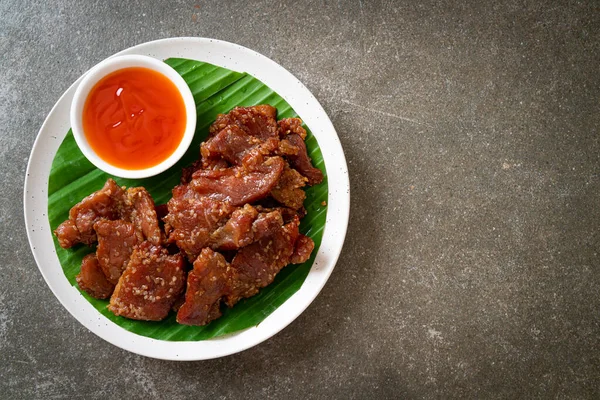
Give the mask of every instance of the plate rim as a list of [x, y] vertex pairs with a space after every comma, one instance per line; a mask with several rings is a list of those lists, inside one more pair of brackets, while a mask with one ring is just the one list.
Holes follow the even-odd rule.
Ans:
[[[148, 357], [167, 360], [204, 360], [226, 356], [248, 349], [272, 337], [291, 323], [311, 304], [327, 282], [339, 258], [346, 235], [350, 208], [350, 188], [347, 166], [341, 143], [333, 125], [321, 105], [307, 87], [285, 68], [264, 55], [240, 45], [216, 39], [196, 37], [176, 37], [150, 41], [133, 46], [116, 53], [107, 58], [125, 54], [146, 54], [162, 59], [148, 50], [171, 46], [179, 51], [186, 46], [202, 46], [223, 51], [221, 63], [206, 61], [226, 68], [240, 71], [230, 66], [245, 58], [276, 74], [265, 78], [262, 71], [249, 72], [255, 68], [253, 64], [248, 64], [241, 72], [247, 72], [263, 82], [287, 101], [308, 125], [319, 143], [327, 171], [329, 182], [327, 215], [323, 235], [323, 241], [309, 273], [300, 289], [257, 326], [220, 337], [199, 341], [166, 341], [154, 339], [125, 330], [97, 312], [73, 286], [66, 287], [63, 283], [68, 282], [58, 261], [46, 212], [48, 205], [47, 191], [49, 168], [40, 175], [33, 173], [39, 160], [50, 155], [41, 148], [44, 140], [56, 139], [56, 150], [69, 129], [58, 131], [55, 136], [46, 137], [54, 118], [71, 96], [89, 69], [80, 76], [59, 98], [47, 115], [36, 137], [28, 160], [23, 191], [24, 213], [28, 240], [38, 268], [51, 291], [64, 308], [80, 323], [93, 333], [108, 342], [125, 350]], [[39, 249], [49, 243], [54, 260], [47, 260], [48, 249]], [[58, 271], [41, 267], [54, 262], [60, 267]], [[95, 314], [81, 315], [89, 311], [85, 304], [94, 310]], [[92, 316], [99, 316], [100, 323], [92, 320]], [[51, 151], [52, 160], [57, 151]], [[40, 187], [40, 179], [46, 183]], [[176, 54], [169, 57], [184, 57]], [[44, 210], [39, 210], [40, 201]], [[32, 193], [38, 194], [37, 200]]]

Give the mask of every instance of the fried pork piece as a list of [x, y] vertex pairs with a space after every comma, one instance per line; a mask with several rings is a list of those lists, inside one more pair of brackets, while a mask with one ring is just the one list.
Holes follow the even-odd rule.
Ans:
[[278, 129], [280, 137], [283, 137], [290, 134], [298, 134], [305, 141], [307, 134], [306, 130], [302, 126], [302, 120], [298, 118], [286, 118], [278, 121]]
[[211, 234], [209, 242], [212, 248], [223, 250], [234, 250], [247, 245], [251, 243], [254, 238], [253, 229], [253, 224], [258, 215], [256, 209], [247, 203], [244, 207], [233, 212], [226, 223]]
[[[323, 179], [323, 175], [321, 171], [313, 166], [307, 152], [306, 146], [301, 136], [297, 134], [288, 134], [285, 139], [281, 141], [280, 147], [280, 151], [285, 152], [285, 155], [291, 166], [308, 179], [308, 183], [310, 186], [321, 183]], [[296, 148], [297, 150], [294, 155], [292, 148]]]
[[304, 218], [306, 214], [306, 210], [303, 208], [295, 210], [287, 207], [276, 206], [256, 205], [255, 207], [259, 213], [267, 213], [276, 211], [280, 214], [283, 219], [284, 224], [286, 224], [293, 221], [296, 217], [300, 219]]
[[114, 285], [117, 283], [128, 263], [134, 247], [144, 240], [140, 232], [136, 231], [135, 226], [131, 223], [120, 220], [108, 221], [110, 220], [100, 220], [93, 225], [98, 237], [97, 256], [99, 264], [107, 280]]
[[261, 140], [248, 134], [237, 125], [229, 125], [219, 132], [202, 143], [200, 149], [203, 162], [205, 167], [213, 160], [223, 159], [232, 164], [240, 164], [244, 154], [249, 149], [263, 142]]
[[135, 248], [126, 269], [119, 280], [110, 301], [108, 309], [116, 315], [132, 319], [141, 320], [159, 321], [165, 318], [179, 295], [184, 290], [185, 282], [184, 260], [181, 254], [169, 255], [165, 249], [146, 241]]
[[279, 139], [276, 137], [268, 137], [264, 140], [258, 137], [249, 134], [237, 125], [230, 125], [201, 144], [201, 153], [204, 167], [206, 168], [216, 163], [221, 159], [232, 165], [241, 166], [251, 169], [261, 164], [266, 156], [274, 152], [279, 146]]
[[68, 219], [60, 224], [54, 232], [55, 236], [57, 236], [58, 241], [60, 246], [66, 249], [71, 247], [76, 244], [81, 242], [81, 236], [79, 231], [74, 221], [70, 219]]
[[[240, 249], [231, 262], [228, 264], [224, 256], [208, 248], [204, 248], [194, 263], [194, 268], [188, 275], [188, 279], [185, 302], [178, 312], [177, 319], [179, 323], [190, 325], [204, 325], [221, 316], [220, 305], [223, 300], [230, 308], [241, 299], [255, 295], [259, 290], [272, 282], [276, 274], [294, 258], [298, 246], [302, 248], [302, 256], [297, 256], [295, 260], [299, 261], [305, 257], [304, 251], [310, 247], [311, 240], [300, 235], [298, 231], [299, 219], [295, 218], [292, 222], [262, 231], [265, 235], [258, 241]], [[281, 214], [276, 211], [262, 216], [261, 220], [282, 222]], [[296, 241], [301, 238], [303, 242], [297, 246]], [[268, 221], [265, 226], [273, 225]]]
[[293, 209], [297, 209], [301, 208], [306, 197], [305, 192], [301, 189], [305, 186], [308, 179], [295, 170], [286, 165], [280, 178], [276, 185], [271, 192], [271, 196], [277, 201], [285, 206]]
[[208, 161], [204, 167], [202, 159], [196, 160], [194, 163], [187, 167], [183, 168], [182, 173], [180, 180], [180, 184], [188, 184], [192, 179], [193, 173], [202, 168], [214, 170], [218, 170], [223, 169], [229, 167], [227, 161], [217, 158], [213, 158]]
[[114, 180], [108, 179], [103, 188], [89, 195], [80, 202], [71, 208], [69, 215], [69, 219], [61, 224], [54, 232], [58, 239], [60, 245], [64, 248], [68, 248], [78, 243], [83, 243], [89, 245], [93, 244], [96, 240], [96, 234], [92, 226], [100, 219], [107, 219], [111, 220], [119, 218], [120, 211], [124, 203], [124, 191], [118, 186]]
[[211, 321], [221, 316], [220, 306], [223, 296], [229, 292], [230, 278], [230, 273], [228, 263], [222, 255], [208, 248], [204, 248], [193, 264], [193, 270], [188, 274], [187, 287], [184, 304], [179, 309], [177, 315], [177, 322], [181, 324], [190, 325], [205, 325]]
[[249, 172], [242, 167], [234, 167], [222, 170], [198, 170], [193, 175], [193, 179], [189, 184], [192, 189], [200, 195], [206, 196], [216, 200], [226, 201], [235, 206], [239, 206], [259, 200], [267, 196], [276, 184], [280, 177], [283, 171], [285, 163], [281, 157], [268, 157], [265, 162], [252, 171]]
[[294, 252], [291, 257], [290, 263], [295, 264], [299, 264], [303, 263], [309, 259], [315, 245], [312, 239], [302, 234], [300, 234], [295, 244]]
[[165, 226], [168, 236], [167, 242], [176, 244], [186, 255], [189, 261], [193, 262], [205, 246], [220, 251], [235, 250], [249, 244], [272, 232], [283, 225], [283, 220], [280, 211], [271, 211], [260, 213], [252, 206], [248, 204], [241, 208], [233, 207], [227, 202], [217, 201], [208, 197], [200, 196], [187, 185], [180, 185], [173, 190], [173, 196], [168, 204], [169, 212], [165, 218]]
[[265, 212], [261, 212], [253, 223], [252, 226], [253, 237], [253, 241], [258, 241], [268, 236], [272, 235], [284, 225], [284, 221], [280, 211], [276, 209], [275, 211]]
[[251, 107], [236, 107], [227, 114], [219, 114], [216, 120], [209, 129], [210, 136], [214, 136], [228, 126], [237, 125], [250, 135], [255, 136], [263, 140], [272, 137], [278, 136], [278, 130], [276, 118], [277, 110], [273, 107], [269, 105], [260, 105]]
[[226, 304], [231, 307], [241, 299], [253, 296], [262, 288], [270, 284], [281, 269], [289, 263], [295, 248], [295, 243], [299, 235], [299, 219], [295, 217], [293, 221], [281, 227], [272, 234], [239, 250], [231, 263], [232, 274], [230, 292], [226, 296]]
[[192, 263], [196, 259], [203, 247], [208, 245], [212, 233], [225, 223], [227, 218], [237, 209], [227, 202], [219, 201], [199, 195], [187, 185], [180, 185], [173, 189], [173, 197], [168, 203], [169, 212], [164, 219], [169, 243], [176, 243]]
[[289, 158], [289, 156], [296, 156], [300, 150], [299, 148], [286, 139], [282, 139], [284, 140], [280, 140], [279, 146], [276, 152], [276, 154], [280, 155], [284, 157]]
[[115, 287], [113, 283], [109, 282], [103, 272], [100, 266], [96, 255], [93, 253], [87, 255], [83, 258], [80, 273], [76, 276], [76, 280], [80, 288], [86, 292], [91, 296], [98, 299], [105, 299], [111, 296]]
[[162, 235], [158, 220], [154, 202], [152, 198], [145, 188], [141, 187], [127, 188], [126, 195], [126, 202], [125, 211], [121, 213], [123, 218], [133, 223], [137, 231], [141, 233], [146, 240], [155, 245], [159, 245], [162, 241]]

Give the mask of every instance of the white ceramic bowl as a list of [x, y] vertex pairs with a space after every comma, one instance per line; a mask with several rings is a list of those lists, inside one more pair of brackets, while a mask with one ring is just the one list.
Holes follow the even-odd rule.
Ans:
[[[76, 143], [86, 158], [98, 168], [112, 175], [124, 178], [146, 178], [159, 174], [172, 166], [182, 157], [189, 147], [194, 136], [196, 125], [196, 111], [194, 99], [190, 89], [183, 79], [175, 70], [165, 63], [155, 58], [142, 55], [121, 55], [104, 60], [91, 69], [84, 77], [76, 90], [71, 104], [70, 117], [71, 126]], [[159, 164], [149, 168], [133, 170], [119, 168], [105, 161], [97, 155], [88, 142], [84, 133], [82, 119], [84, 106], [90, 92], [99, 81], [111, 73], [123, 69], [133, 67], [140, 67], [150, 69], [160, 73], [170, 80], [176, 87], [181, 95], [184, 103], [186, 115], [186, 125], [183, 137], [178, 147], [169, 157]]]

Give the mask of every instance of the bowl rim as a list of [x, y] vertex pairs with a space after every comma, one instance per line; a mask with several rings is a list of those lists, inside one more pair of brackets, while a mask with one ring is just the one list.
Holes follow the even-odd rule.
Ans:
[[[191, 90], [182, 77], [169, 65], [155, 58], [143, 55], [129, 54], [131, 55], [119, 55], [104, 60], [94, 66], [86, 73], [77, 87], [71, 103], [70, 114], [71, 129], [77, 144], [84, 155], [93, 165], [109, 174], [122, 178], [139, 179], [155, 176], [168, 169], [181, 159], [191, 144], [195, 133], [197, 116], [195, 103]], [[173, 153], [160, 163], [151, 167], [142, 169], [125, 169], [112, 165], [100, 157], [89, 144], [84, 132], [82, 118], [84, 105], [90, 93], [99, 81], [119, 70], [136, 67], [147, 68], [159, 73], [173, 83], [182, 97], [186, 114], [186, 125], [181, 141]]]

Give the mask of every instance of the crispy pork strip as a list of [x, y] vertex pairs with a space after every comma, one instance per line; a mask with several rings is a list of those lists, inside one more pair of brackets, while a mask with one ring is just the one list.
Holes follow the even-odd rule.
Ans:
[[122, 218], [133, 223], [137, 231], [141, 232], [144, 238], [154, 245], [159, 245], [162, 241], [162, 234], [159, 226], [158, 219], [154, 202], [152, 198], [145, 188], [141, 187], [127, 188], [126, 195], [126, 212], [122, 212]]
[[305, 141], [307, 134], [306, 130], [302, 126], [303, 121], [299, 118], [284, 118], [277, 122], [278, 126], [279, 134], [282, 138], [290, 134], [298, 134]]
[[108, 309], [116, 315], [122, 316], [131, 319], [157, 321], [164, 319], [168, 314], [180, 293], [184, 290], [185, 284], [184, 260], [180, 254], [174, 255], [169, 255], [166, 249], [146, 241], [135, 248], [126, 269], [120, 278], [109, 303]]
[[315, 245], [312, 239], [302, 234], [300, 234], [295, 244], [294, 252], [291, 257], [290, 263], [295, 264], [300, 264], [305, 262], [309, 259], [311, 254], [314, 249]]
[[108, 281], [102, 270], [94, 253], [92, 253], [87, 255], [83, 258], [80, 273], [75, 277], [79, 287], [93, 297], [99, 299], [106, 299], [112, 295], [115, 285]]
[[239, 250], [231, 263], [232, 276], [231, 293], [226, 296], [226, 304], [231, 307], [241, 299], [253, 296], [262, 288], [270, 284], [281, 269], [289, 263], [294, 251], [296, 241], [299, 235], [299, 219], [295, 217], [293, 221], [283, 226], [271, 235]]
[[278, 136], [278, 130], [276, 118], [277, 110], [273, 107], [269, 105], [260, 105], [249, 107], [236, 107], [227, 114], [219, 114], [214, 122], [209, 129], [209, 135], [213, 136], [228, 126], [237, 125], [249, 134], [263, 139]]
[[321, 183], [323, 179], [323, 173], [318, 169], [313, 166], [310, 158], [307, 152], [306, 146], [303, 139], [297, 134], [289, 134], [282, 142], [281, 146], [294, 147], [298, 149], [296, 154], [286, 154], [286, 157], [289, 162], [291, 167], [297, 170], [297, 171], [308, 179], [308, 184], [311, 186]]
[[254, 207], [247, 204], [242, 208], [238, 209], [231, 214], [231, 216], [223, 226], [219, 228], [211, 234], [209, 241], [211, 247], [216, 249], [225, 250], [234, 250], [252, 243], [254, 237], [252, 227], [254, 222], [258, 215], [258, 213]]
[[270, 193], [273, 198], [284, 206], [294, 209], [298, 209], [302, 208], [306, 195], [302, 188], [307, 184], [308, 179], [295, 170], [286, 165], [280, 178], [276, 185]]
[[190, 262], [194, 261], [204, 247], [208, 246], [211, 240], [211, 236], [220, 226], [224, 225], [228, 217], [237, 209], [228, 203], [201, 196], [191, 189], [189, 185], [180, 185], [173, 189], [173, 197], [168, 203], [169, 212], [164, 219], [169, 243], [175, 243], [185, 254]]
[[[285, 225], [279, 225], [277, 229], [267, 229], [262, 232], [270, 232], [258, 241], [240, 249], [234, 257], [231, 263], [227, 262], [223, 255], [208, 248], [204, 248], [194, 263], [194, 269], [189, 273], [186, 294], [185, 302], [178, 312], [177, 319], [179, 323], [190, 325], [204, 325], [221, 316], [221, 303], [225, 302], [230, 308], [241, 299], [255, 295], [262, 288], [270, 284], [277, 273], [293, 259], [299, 262], [306, 258], [306, 250], [309, 250], [312, 240], [299, 234], [298, 229], [299, 220], [297, 216], [293, 221]], [[282, 221], [280, 213], [274, 212], [262, 218]], [[260, 223], [264, 226], [269, 226], [269, 223]], [[302, 242], [297, 244], [299, 238]]]
[[189, 272], [187, 282], [187, 287], [184, 304], [179, 309], [177, 315], [177, 322], [181, 324], [190, 325], [205, 325], [211, 321], [221, 316], [220, 305], [224, 294], [228, 292], [230, 279], [229, 274], [229, 266], [222, 254], [213, 251], [209, 248], [204, 248], [194, 263], [193, 270]]
[[263, 139], [249, 134], [237, 125], [232, 125], [225, 128], [214, 136], [202, 143], [201, 148], [201, 152], [204, 168], [208, 168], [220, 161], [224, 161], [229, 165], [240, 166], [244, 166], [248, 169], [253, 169], [264, 161], [265, 157], [273, 153], [278, 149], [280, 142], [278, 137], [270, 137]]
[[277, 183], [284, 169], [285, 163], [281, 157], [268, 157], [265, 162], [249, 173], [244, 167], [235, 167], [219, 170], [198, 170], [193, 174], [193, 178], [189, 185], [197, 194], [216, 200], [228, 202], [234, 206], [242, 206], [247, 203], [251, 203], [266, 197]]
[[131, 223], [120, 220], [108, 221], [110, 220], [100, 220], [93, 225], [98, 237], [97, 256], [99, 264], [108, 281], [115, 285], [128, 264], [130, 258], [134, 248], [137, 244], [143, 241], [141, 233], [135, 230], [135, 226]]
[[68, 248], [78, 243], [82, 243], [90, 245], [96, 242], [97, 238], [93, 226], [98, 220], [103, 219], [113, 220], [119, 218], [124, 202], [124, 190], [118, 186], [114, 180], [108, 179], [103, 188], [91, 194], [71, 208], [69, 215], [69, 219], [62, 223], [54, 232], [58, 239], [60, 245], [64, 248]]

